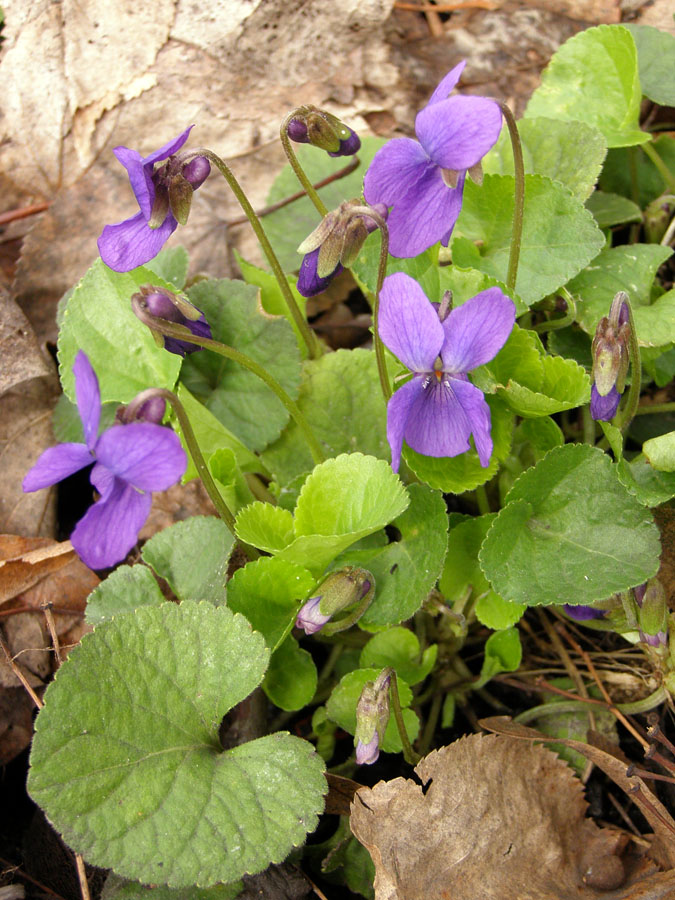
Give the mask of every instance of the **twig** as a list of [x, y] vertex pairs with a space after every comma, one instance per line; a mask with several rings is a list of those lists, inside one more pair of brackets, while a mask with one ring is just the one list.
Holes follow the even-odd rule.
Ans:
[[56, 630], [52, 607], [50, 602], [42, 604], [41, 608], [44, 613], [45, 618], [53, 645], [55, 657], [60, 668], [62, 660], [58, 636]]
[[46, 211], [51, 204], [43, 202], [41, 203], [33, 204], [25, 207], [8, 211], [0, 214], [0, 226]]
[[19, 680], [39, 710], [43, 707], [42, 701], [37, 695], [18, 666], [15, 662], [3, 637], [0, 634], [0, 646], [5, 656], [7, 662], [15, 675]]

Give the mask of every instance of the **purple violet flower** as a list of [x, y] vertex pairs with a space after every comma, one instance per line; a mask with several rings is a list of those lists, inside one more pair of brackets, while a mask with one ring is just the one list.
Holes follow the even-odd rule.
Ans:
[[331, 614], [325, 615], [320, 612], [319, 605], [322, 599], [322, 595], [308, 599], [299, 611], [296, 618], [296, 627], [303, 629], [308, 636], [319, 631], [331, 618]]
[[616, 413], [620, 402], [621, 396], [616, 387], [612, 386], [609, 392], [604, 397], [600, 394], [594, 382], [591, 387], [590, 413], [593, 420], [611, 421], [614, 417]]
[[373, 764], [378, 760], [380, 751], [379, 748], [379, 736], [376, 730], [373, 737], [369, 743], [365, 744], [360, 740], [357, 741], [355, 756], [357, 765], [368, 765]]
[[490, 411], [482, 392], [468, 380], [467, 371], [490, 361], [504, 345], [512, 330], [515, 320], [515, 305], [496, 287], [483, 291], [455, 309], [441, 322], [436, 308], [430, 303], [418, 283], [406, 273], [396, 273], [386, 277], [381, 294], [379, 333], [383, 343], [413, 372], [413, 378], [396, 391], [389, 400], [387, 411], [387, 435], [392, 454], [392, 469], [398, 472], [403, 440], [415, 451], [431, 457], [454, 457], [470, 449], [469, 439], [472, 433], [481, 465], [487, 468], [493, 448]]
[[[185, 165], [171, 166], [171, 161], [156, 171], [155, 163], [169, 159], [184, 145], [193, 126], [192, 125], [178, 136], [150, 155], [143, 157], [136, 151], [122, 146], [116, 147], [113, 152], [119, 161], [127, 170], [131, 185], [141, 210], [132, 217], [120, 223], [105, 226], [98, 240], [99, 253], [106, 265], [117, 272], [125, 272], [144, 264], [155, 257], [178, 225], [178, 221], [171, 208], [172, 179], [179, 178], [190, 194], [202, 184], [210, 172], [210, 164], [205, 157], [197, 157]], [[150, 221], [159, 217], [160, 221], [151, 226]]]
[[186, 469], [187, 459], [178, 437], [171, 429], [156, 424], [140, 423], [113, 426], [97, 437], [101, 408], [99, 384], [89, 360], [83, 351], [79, 351], [73, 365], [77, 405], [84, 431], [85, 443], [65, 443], [46, 449], [24, 479], [23, 490], [27, 493], [51, 486], [93, 463], [90, 479], [100, 496], [77, 525], [71, 537], [73, 547], [86, 565], [93, 569], [108, 568], [123, 559], [136, 542], [138, 533], [150, 512], [152, 491], [162, 491], [177, 482]]
[[[195, 313], [200, 312], [199, 319], [191, 319], [186, 316], [166, 292], [158, 291], [153, 291], [148, 294], [147, 290], [143, 297], [147, 311], [152, 315], [183, 326], [196, 336], [211, 339], [212, 335], [211, 329], [202, 313], [194, 307]], [[164, 335], [164, 348], [168, 351], [183, 357], [186, 355], [202, 349], [199, 345], [176, 338]], [[184, 306], [191, 306], [187, 301], [183, 300]]]
[[563, 604], [563, 610], [569, 617], [577, 621], [586, 621], [595, 619], [604, 618], [606, 614], [606, 610], [597, 609], [588, 605], [579, 605]]
[[321, 277], [318, 274], [318, 260], [321, 247], [317, 248], [306, 254], [303, 258], [300, 268], [297, 283], [297, 290], [303, 296], [309, 298], [323, 292], [334, 278], [343, 271], [343, 266], [338, 262], [336, 266], [328, 275]]
[[388, 220], [390, 254], [396, 257], [414, 257], [439, 241], [446, 247], [461, 209], [464, 184], [467, 171], [473, 168], [496, 142], [501, 130], [502, 113], [497, 103], [487, 98], [472, 96], [448, 96], [458, 81], [466, 63], [462, 62], [451, 70], [435, 89], [428, 103], [417, 115], [415, 125], [417, 141], [409, 138], [397, 138], [390, 141], [377, 152], [364, 178], [364, 197], [369, 204], [382, 203], [393, 207]]

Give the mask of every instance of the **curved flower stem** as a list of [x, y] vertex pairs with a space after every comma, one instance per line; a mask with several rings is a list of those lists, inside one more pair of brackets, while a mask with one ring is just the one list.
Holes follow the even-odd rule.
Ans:
[[387, 269], [389, 240], [388, 228], [385, 219], [369, 207], [354, 207], [352, 211], [353, 215], [367, 216], [377, 224], [380, 233], [381, 245], [375, 293], [372, 306], [373, 320], [373, 341], [382, 391], [386, 403], [391, 398], [391, 392], [383, 344], [379, 334], [379, 299]]
[[330, 637], [349, 628], [361, 618], [370, 605], [374, 597], [375, 589], [375, 585], [373, 580], [370, 588], [355, 609], [342, 619], [330, 622], [321, 629], [323, 636]]
[[191, 151], [186, 160], [200, 156], [205, 157], [215, 165], [224, 177], [247, 217], [265, 254], [276, 279], [289, 311], [305, 343], [310, 358], [315, 359], [321, 355], [321, 350], [315, 335], [309, 326], [306, 319], [300, 310], [294, 298], [285, 275], [260, 221], [242, 188], [225, 162], [213, 152], [207, 149], [200, 149], [195, 151]]
[[295, 174], [307, 195], [315, 206], [322, 218], [326, 215], [328, 211], [307, 176], [300, 164], [294, 151], [287, 133], [288, 126], [295, 114], [295, 110], [286, 116], [281, 125], [280, 130], [280, 138], [284, 151]]
[[160, 397], [170, 403], [176, 415], [186, 443], [200, 478], [214, 506], [232, 534], [236, 538], [234, 527], [235, 517], [223, 499], [211, 475], [195, 436], [190, 421], [182, 404], [176, 395], [167, 389], [157, 388], [150, 388], [137, 395], [127, 408], [127, 413], [132, 419], [135, 410], [140, 409], [143, 404], [153, 397]]
[[188, 328], [151, 315], [137, 299], [132, 298], [132, 306], [137, 317], [154, 332], [187, 341], [214, 352], [237, 363], [253, 373], [268, 386], [283, 404], [303, 434], [315, 464], [319, 464], [325, 460], [324, 454], [310, 426], [297, 405], [278, 382], [269, 373], [250, 357], [233, 348], [214, 340], [192, 334]]
[[391, 668], [390, 693], [391, 705], [401, 741], [403, 750], [404, 759], [413, 766], [417, 764], [421, 758], [413, 749], [409, 740], [403, 719], [398, 688], [396, 671]]
[[500, 107], [508, 128], [511, 141], [514, 161], [515, 188], [513, 225], [506, 284], [509, 291], [515, 291], [516, 280], [522, 239], [525, 181], [522, 147], [516, 122], [512, 112], [506, 104], [500, 101], [496, 101]]
[[572, 295], [564, 287], [559, 289], [564, 298], [567, 307], [567, 311], [562, 317], [548, 320], [532, 326], [532, 330], [540, 334], [550, 331], [560, 329], [566, 327], [574, 322], [576, 318], [576, 304]]
[[624, 301], [628, 308], [630, 332], [629, 347], [629, 353], [631, 368], [631, 383], [626, 402], [621, 412], [618, 424], [622, 432], [626, 431], [638, 409], [641, 387], [641, 359], [634, 318], [630, 301], [627, 297]]
[[672, 192], [675, 191], [675, 177], [651, 143], [640, 144], [641, 148], [656, 168], [661, 176], [667, 189]]

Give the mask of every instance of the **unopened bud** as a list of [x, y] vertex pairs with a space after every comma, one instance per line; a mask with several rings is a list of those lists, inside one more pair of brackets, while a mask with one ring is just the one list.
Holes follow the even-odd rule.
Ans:
[[372, 764], [378, 759], [380, 745], [385, 733], [390, 716], [389, 693], [391, 670], [387, 667], [380, 674], [376, 680], [366, 682], [362, 690], [356, 709], [356, 727], [354, 736], [357, 764]]
[[591, 416], [597, 420], [610, 420], [615, 414], [624, 388], [629, 365], [629, 345], [631, 338], [629, 319], [628, 297], [625, 292], [618, 292], [613, 299], [609, 316], [604, 317], [599, 321], [592, 343], [592, 367]]
[[329, 153], [333, 157], [353, 155], [360, 149], [361, 143], [356, 133], [332, 114], [312, 106], [308, 105], [299, 108], [294, 112], [286, 127], [286, 132], [290, 140], [299, 143], [308, 143]]
[[299, 611], [296, 620], [296, 626], [305, 630], [308, 635], [320, 631], [334, 615], [363, 600], [374, 587], [374, 577], [366, 570], [351, 566], [346, 566], [336, 572], [332, 573], [318, 586], [316, 595], [308, 600]]
[[640, 637], [644, 642], [654, 647], [663, 646], [667, 644], [668, 621], [669, 613], [664, 589], [660, 582], [657, 578], [653, 578], [648, 583], [637, 612]]
[[[131, 404], [128, 406], [123, 406], [118, 409], [115, 417], [117, 423], [124, 424], [129, 424], [133, 422], [143, 422], [153, 424], [162, 424], [166, 409], [166, 403], [163, 397], [156, 395], [148, 398], [137, 409]], [[131, 415], [127, 411], [132, 410]]]
[[643, 217], [643, 221], [646, 238], [648, 243], [660, 243], [675, 213], [675, 195], [671, 194], [664, 194], [648, 204], [644, 211]]
[[[132, 306], [134, 301], [144, 310], [154, 317], [178, 324], [186, 328], [195, 336], [211, 338], [211, 330], [202, 313], [184, 298], [169, 291], [155, 288], [150, 285], [142, 286], [139, 292], [132, 297]], [[164, 346], [168, 351], [183, 356], [201, 349], [198, 345], [176, 338], [164, 336]]]

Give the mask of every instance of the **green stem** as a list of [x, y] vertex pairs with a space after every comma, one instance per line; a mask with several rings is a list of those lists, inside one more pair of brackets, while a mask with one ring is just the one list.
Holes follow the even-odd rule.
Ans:
[[645, 405], [639, 407], [636, 411], [635, 415], [640, 415], [662, 413], [668, 413], [675, 412], [675, 402], [669, 403]]
[[[137, 395], [127, 409], [127, 413], [132, 419], [134, 410], [140, 408], [150, 397], [161, 397], [171, 404], [180, 425], [187, 446], [201, 480], [214, 506], [236, 540], [234, 525], [236, 519], [222, 497], [212, 477], [197, 441], [189, 419], [182, 404], [176, 395], [167, 389], [150, 388]], [[254, 551], [256, 558], [258, 553]]]
[[675, 178], [669, 169], [651, 143], [647, 143], [639, 146], [648, 157], [654, 165], [663, 179], [666, 187], [671, 192], [675, 191]]
[[515, 188], [513, 226], [506, 283], [508, 290], [514, 293], [515, 289], [522, 239], [525, 185], [525, 177], [522, 147], [516, 122], [512, 112], [505, 103], [498, 101], [500, 107], [508, 128], [511, 141], [514, 161]]
[[491, 511], [484, 483], [475, 488], [474, 493], [480, 515], [489, 514]]
[[286, 116], [282, 123], [280, 130], [280, 135], [282, 146], [292, 168], [301, 185], [321, 216], [324, 217], [328, 211], [307, 176], [300, 164], [294, 151], [287, 133], [288, 126], [295, 114], [295, 110]]
[[584, 406], [582, 409], [583, 435], [583, 442], [591, 446], [595, 446], [596, 437], [595, 422], [591, 415], [589, 406]]
[[430, 709], [428, 715], [421, 738], [418, 744], [421, 756], [426, 756], [434, 736], [444, 697], [436, 686], [436, 690], [432, 697]]
[[403, 750], [404, 759], [411, 765], [416, 765], [422, 757], [413, 750], [409, 740], [403, 719], [398, 689], [396, 672], [391, 669], [390, 692], [391, 705], [401, 741]]
[[254, 360], [237, 350], [219, 342], [193, 334], [188, 328], [151, 315], [136, 298], [132, 296], [132, 306], [137, 317], [152, 330], [160, 334], [184, 340], [214, 352], [237, 363], [253, 373], [268, 386], [283, 404], [303, 434], [315, 464], [319, 464], [325, 461], [325, 456], [309, 424], [297, 405], [276, 380]]
[[630, 331], [629, 346], [629, 353], [631, 368], [631, 383], [625, 405], [619, 414], [619, 426], [622, 432], [627, 430], [638, 409], [641, 387], [641, 378], [642, 374], [640, 353], [633, 313], [630, 301], [626, 298], [625, 302], [628, 309]]
[[568, 309], [562, 317], [545, 321], [533, 326], [531, 329], [540, 334], [550, 331], [560, 329], [572, 324], [576, 318], [576, 303], [571, 295], [564, 287], [560, 289]]
[[298, 306], [294, 298], [285, 275], [264, 230], [260, 221], [242, 188], [225, 162], [213, 152], [207, 149], [200, 149], [190, 153], [186, 160], [199, 156], [203, 156], [210, 160], [219, 170], [232, 190], [248, 219], [265, 254], [276, 279], [289, 311], [304, 341], [310, 358], [315, 359], [321, 355], [321, 349], [315, 336]]

